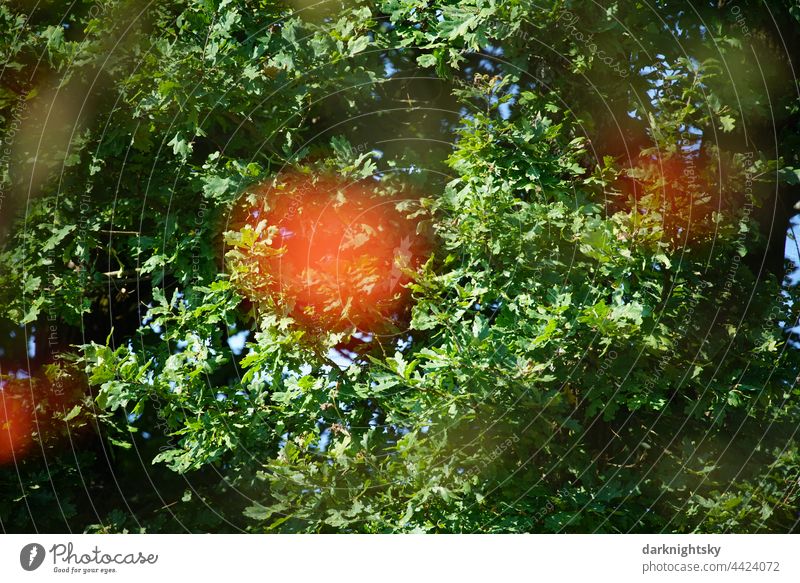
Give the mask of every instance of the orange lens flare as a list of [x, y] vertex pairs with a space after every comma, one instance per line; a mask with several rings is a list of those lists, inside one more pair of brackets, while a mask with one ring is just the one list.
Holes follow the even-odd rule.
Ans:
[[[92, 414], [83, 408], [73, 409], [81, 404], [85, 394], [85, 386], [77, 376], [69, 375], [55, 381], [39, 370], [31, 376], [2, 375], [0, 383], [0, 465], [17, 464], [29, 456], [48, 451], [70, 442], [90, 429], [88, 422]], [[67, 423], [65, 416], [72, 412]]]
[[6, 394], [4, 391], [0, 391], [0, 466], [18, 461], [26, 454], [32, 443], [32, 435], [33, 429], [32, 412], [18, 396]]
[[[292, 316], [301, 321], [341, 329], [353, 326], [362, 330], [374, 331], [390, 321], [398, 321], [406, 307], [409, 293], [405, 286], [428, 254], [425, 239], [417, 234], [417, 223], [397, 211], [398, 200], [379, 196], [371, 186], [362, 184], [345, 184], [334, 179], [314, 179], [303, 176], [282, 177], [281, 187], [262, 189], [258, 196], [262, 208], [250, 209], [244, 222], [252, 228], [265, 221], [268, 228], [260, 230], [261, 242], [267, 246], [266, 252], [253, 255], [245, 261], [250, 267], [267, 276], [265, 286], [250, 288], [250, 295], [267, 294], [288, 306]], [[250, 297], [254, 302], [264, 298]]]
[[706, 169], [699, 166], [700, 162], [692, 157], [678, 156], [656, 160], [652, 168], [653, 176], [650, 181], [657, 196], [653, 202], [657, 202], [656, 210], [662, 213], [665, 232], [674, 239], [701, 240], [714, 232], [714, 225], [712, 221], [712, 212], [718, 208], [711, 190], [705, 182]]

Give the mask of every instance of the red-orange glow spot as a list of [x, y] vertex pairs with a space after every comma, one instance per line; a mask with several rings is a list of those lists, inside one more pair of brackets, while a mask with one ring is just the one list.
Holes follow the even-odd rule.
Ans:
[[705, 168], [701, 167], [701, 161], [692, 156], [684, 155], [660, 158], [652, 162], [649, 168], [650, 176], [646, 177], [645, 189], [653, 193], [648, 202], [652, 210], [661, 213], [664, 233], [671, 239], [685, 244], [691, 241], [699, 241], [714, 233], [715, 227], [711, 214], [716, 210], [720, 210], [718, 197], [705, 181]]
[[32, 433], [33, 429], [32, 414], [30, 410], [19, 396], [6, 394], [4, 391], [0, 391], [0, 465], [19, 461], [27, 452], [32, 442]]
[[378, 196], [369, 185], [347, 185], [334, 179], [314, 179], [302, 176], [283, 177], [280, 188], [264, 187], [258, 194], [258, 206], [249, 205], [244, 223], [259, 232], [259, 242], [267, 247], [253, 253], [244, 263], [264, 277], [265, 285], [252, 284], [247, 291], [251, 300], [260, 301], [259, 294], [267, 294], [286, 307], [292, 316], [307, 323], [323, 324], [333, 329], [341, 329], [353, 326], [363, 330], [372, 330], [400, 317], [409, 300], [406, 285], [427, 254], [425, 240], [418, 235], [416, 222], [407, 218], [396, 208], [398, 201]]
[[[63, 368], [60, 375], [48, 375], [43, 369], [32, 373], [29, 369], [23, 376], [18, 373], [0, 375], [0, 459], [0, 465], [19, 463], [28, 456], [64, 445], [68, 442], [74, 443], [75, 438], [91, 429], [88, 423], [90, 412], [80, 407], [85, 395], [85, 383], [76, 371], [68, 372]], [[64, 421], [65, 416], [71, 413], [69, 422]]]

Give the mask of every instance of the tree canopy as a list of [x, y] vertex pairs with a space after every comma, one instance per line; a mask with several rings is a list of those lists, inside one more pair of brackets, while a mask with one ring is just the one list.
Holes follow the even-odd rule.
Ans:
[[2, 153], [0, 223], [0, 526], [6, 532], [788, 532], [798, 529], [800, 476], [796, 277], [783, 245], [800, 197], [800, 7], [795, 0], [638, 1], [418, 0], [156, 0], [41, 0], [0, 4]]

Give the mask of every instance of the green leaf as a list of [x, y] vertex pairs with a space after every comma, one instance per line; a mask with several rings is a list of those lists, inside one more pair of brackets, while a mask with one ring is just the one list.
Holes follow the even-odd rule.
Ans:
[[83, 408], [79, 405], [75, 405], [63, 418], [63, 421], [68, 422], [75, 418], [79, 415]]
[[719, 117], [720, 124], [720, 128], [725, 132], [732, 132], [735, 128], [735, 120], [732, 116], [728, 115], [724, 115]]
[[420, 67], [426, 68], [436, 66], [437, 62], [437, 59], [435, 55], [429, 53], [421, 55], [417, 58], [417, 62]]
[[351, 40], [349, 43], [349, 54], [352, 56], [357, 54], [365, 50], [369, 46], [370, 42], [370, 37], [366, 36], [361, 36]]
[[175, 135], [167, 145], [172, 146], [174, 154], [179, 156], [185, 159], [189, 154], [192, 149], [192, 145], [179, 134], [175, 134]]

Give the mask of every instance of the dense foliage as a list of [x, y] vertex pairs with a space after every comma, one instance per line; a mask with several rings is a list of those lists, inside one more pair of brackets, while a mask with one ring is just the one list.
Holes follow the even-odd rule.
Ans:
[[[798, 356], [791, 334], [799, 309], [783, 246], [800, 180], [800, 94], [791, 59], [800, 54], [800, 7], [793, 0], [679, 1], [459, 0], [301, 1], [244, 0], [52, 1], [0, 4], [0, 114], [4, 118], [0, 213], [0, 420], [0, 524], [5, 531], [502, 532], [786, 532], [797, 529], [800, 482]], [[348, 241], [348, 298], [323, 293], [337, 269], [315, 271], [314, 300], [303, 303], [274, 281], [288, 231], [269, 221], [282, 196], [298, 202], [289, 215], [329, 206], [360, 228]], [[397, 248], [408, 261], [392, 264], [393, 231], [357, 218], [371, 204], [382, 205], [412, 227]], [[353, 315], [387, 278], [395, 282], [369, 317]]]

